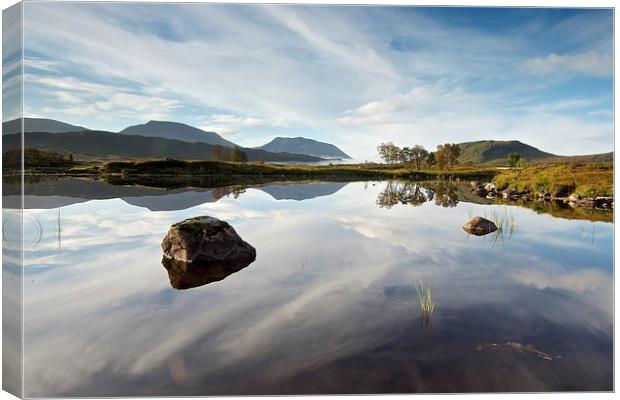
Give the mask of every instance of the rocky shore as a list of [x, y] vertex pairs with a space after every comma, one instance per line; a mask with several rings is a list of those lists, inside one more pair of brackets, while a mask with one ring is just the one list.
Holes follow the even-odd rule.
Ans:
[[614, 208], [614, 204], [613, 197], [595, 196], [582, 196], [575, 193], [562, 196], [547, 192], [534, 192], [528, 189], [520, 191], [514, 188], [504, 187], [498, 187], [492, 182], [483, 183], [479, 181], [470, 181], [471, 191], [479, 197], [484, 197], [491, 200], [500, 199], [507, 201], [518, 201], [529, 202], [533, 201], [544, 202], [550, 202], [554, 201], [558, 202], [562, 202], [573, 207], [579, 207], [603, 210], [610, 210]]

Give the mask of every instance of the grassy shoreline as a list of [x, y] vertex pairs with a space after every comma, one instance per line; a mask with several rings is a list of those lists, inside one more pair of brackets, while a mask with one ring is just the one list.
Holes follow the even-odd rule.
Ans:
[[506, 170], [494, 177], [493, 181], [497, 187], [508, 187], [520, 190], [530, 190], [534, 193], [548, 193], [556, 197], [577, 194], [584, 196], [603, 196], [610, 197], [614, 195], [613, 184], [613, 163], [593, 163], [589, 164], [538, 164], [525, 167]]
[[324, 177], [358, 179], [376, 178], [381, 179], [392, 179], [396, 178], [424, 180], [437, 179], [492, 179], [497, 172], [495, 168], [461, 168], [450, 170], [418, 170], [407, 167], [377, 164], [323, 165], [279, 164], [237, 163], [228, 162], [208, 161], [151, 160], [133, 161], [112, 162], [106, 163], [100, 171], [104, 174], [142, 175], [159, 176], [173, 175], [198, 176], [220, 175], [239, 176], [265, 176], [298, 177], [304, 178], [311, 177], [319, 178]]
[[281, 178], [296, 180], [316, 179], [349, 181], [362, 180], [406, 179], [411, 180], [452, 180], [456, 181], [477, 180], [483, 182], [493, 182], [499, 187], [508, 187], [518, 190], [529, 190], [535, 193], [549, 193], [555, 196], [566, 196], [575, 193], [585, 196], [613, 196], [613, 163], [567, 164], [535, 164], [521, 168], [504, 168], [469, 165], [456, 167], [450, 170], [428, 169], [419, 170], [400, 164], [369, 164], [320, 165], [252, 163], [241, 163], [217, 161], [190, 161], [170, 159], [114, 161], [98, 163], [86, 163], [82, 162], [64, 165], [42, 165], [29, 167], [26, 172], [27, 176], [44, 175], [99, 177], [119, 182], [124, 181], [157, 180], [170, 181], [197, 180], [256, 182]]

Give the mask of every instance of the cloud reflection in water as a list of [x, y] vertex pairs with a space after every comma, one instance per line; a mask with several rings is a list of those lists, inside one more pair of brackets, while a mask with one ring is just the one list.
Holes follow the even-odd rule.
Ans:
[[[612, 253], [613, 225], [597, 223], [596, 240], [582, 234], [591, 230], [592, 222], [556, 219], [521, 208], [512, 208], [517, 225], [513, 235], [498, 246], [465, 234], [461, 227], [471, 211], [480, 215], [491, 206], [501, 211], [504, 206], [471, 205], [461, 202], [448, 209], [427, 201], [417, 207], [399, 204], [387, 209], [374, 204], [386, 184], [350, 183], [329, 196], [302, 201], [276, 200], [263, 191], [249, 189], [238, 198], [227, 197], [184, 210], [152, 212], [116, 199], [91, 201], [62, 207], [62, 252], [58, 254], [56, 242], [46, 235], [36, 248], [25, 249], [27, 263], [25, 291], [26, 396], [172, 395], [392, 392], [398, 391], [611, 389]], [[197, 215], [210, 215], [228, 222], [262, 254], [252, 265], [223, 280], [194, 290], [178, 291], [171, 288], [161, 262], [160, 241], [172, 223]], [[502, 340], [532, 342], [537, 349], [565, 355], [563, 360], [542, 366], [522, 355], [473, 351], [478, 344]], [[420, 311], [413, 284], [422, 280], [431, 284], [436, 307], [431, 338], [421, 339], [419, 328]], [[48, 226], [57, 218], [58, 210], [26, 210], [26, 214]], [[500, 356], [510, 361], [511, 369], [497, 369]], [[579, 376], [579, 369], [597, 372]]]

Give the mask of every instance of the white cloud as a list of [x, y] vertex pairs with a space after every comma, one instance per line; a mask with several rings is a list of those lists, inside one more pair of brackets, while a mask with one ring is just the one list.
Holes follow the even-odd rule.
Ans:
[[225, 114], [212, 114], [206, 118], [198, 118], [199, 128], [208, 131], [213, 131], [223, 135], [233, 135], [239, 133], [239, 131], [249, 127], [283, 127], [288, 126], [286, 119], [281, 117], [275, 117], [271, 119]]
[[367, 147], [372, 143], [379, 143], [375, 133], [380, 132], [398, 145], [422, 144], [428, 148], [434, 148], [438, 143], [480, 140], [519, 140], [549, 152], [562, 155], [594, 153], [600, 150], [600, 141], [595, 143], [585, 140], [592, 135], [608, 138], [607, 143], [612, 143], [613, 127], [612, 122], [598, 122], [584, 121], [580, 116], [565, 112], [576, 109], [599, 106], [601, 99], [577, 98], [545, 103], [541, 106], [524, 106], [517, 101], [513, 102], [497, 94], [482, 94], [469, 92], [462, 84], [452, 82], [420, 83], [407, 93], [382, 100], [371, 101], [355, 109], [347, 111], [335, 120], [344, 130], [357, 132], [354, 140], [359, 141], [360, 136], [368, 137], [368, 141], [361, 142]]
[[258, 126], [267, 124], [265, 120], [255, 118], [247, 117], [243, 117], [231, 115], [221, 114], [211, 114], [211, 119], [216, 122], [227, 124], [236, 124], [246, 126]]
[[219, 134], [219, 135], [228, 136], [237, 134], [238, 132], [236, 129], [228, 127], [225, 125], [199, 125], [198, 128], [208, 132], [215, 132]]
[[587, 52], [574, 54], [560, 54], [552, 53], [545, 57], [535, 58], [526, 61], [524, 65], [529, 72], [540, 75], [546, 75], [560, 73], [578, 73], [596, 77], [607, 78], [613, 76], [613, 60], [611, 54], [602, 54], [596, 51], [591, 51]]
[[397, 77], [397, 73], [389, 60], [379, 55], [372, 47], [360, 40], [361, 32], [349, 32], [353, 35], [342, 35], [319, 24], [311, 24], [315, 20], [306, 13], [302, 17], [296, 12], [284, 7], [267, 7], [268, 12], [279, 22], [303, 39], [320, 54], [331, 59], [337, 59], [355, 71], [366, 71], [391, 77]]
[[54, 111], [77, 116], [88, 117], [103, 114], [121, 117], [139, 118], [144, 120], [155, 119], [165, 119], [171, 116], [173, 110], [180, 106], [179, 100], [170, 99], [149, 95], [138, 94], [120, 90], [114, 86], [90, 82], [71, 77], [44, 76], [29, 74], [25, 74], [25, 85], [32, 87], [38, 85], [49, 88], [59, 102], [54, 108], [44, 107], [48, 112]]
[[73, 104], [82, 103], [82, 99], [78, 96], [69, 92], [65, 91], [58, 91], [55, 93], [58, 98], [59, 101], [63, 103], [68, 103]]
[[[153, 115], [188, 121], [194, 119], [197, 126], [229, 135], [236, 133], [240, 144], [259, 143], [275, 135], [264, 128], [294, 126], [297, 132], [318, 132], [314, 139], [332, 142], [353, 156], [373, 156], [378, 142], [391, 140], [402, 145], [417, 143], [433, 148], [438, 142], [486, 139], [517, 139], [561, 153], [608, 151], [611, 143], [596, 142], [575, 148], [575, 144], [585, 133], [611, 136], [611, 123], [591, 122], [586, 106], [569, 116], [564, 113], [576, 104], [556, 105], [557, 109], [534, 109], [550, 85], [548, 77], [552, 68], [601, 76], [610, 72], [604, 49], [578, 52], [528, 61], [532, 69], [522, 68], [531, 43], [518, 36], [488, 34], [473, 28], [454, 27], [418, 14], [399, 15], [386, 9], [364, 8], [337, 13], [320, 7], [260, 6], [225, 6], [181, 5], [164, 16], [183, 40], [170, 40], [143, 27], [143, 19], [163, 18], [156, 6], [138, 6], [128, 14], [106, 5], [29, 3], [26, 39], [29, 49], [51, 60], [61, 60], [67, 86], [54, 87], [54, 91], [82, 90], [86, 111], [68, 107], [69, 112], [94, 115], [94, 108], [100, 112], [97, 118], [119, 124], [120, 117], [144, 120]], [[85, 95], [99, 93], [103, 86], [114, 93], [128, 93], [121, 99], [94, 99]], [[391, 44], [394, 37], [415, 45], [412, 50], [395, 50]], [[71, 71], [87, 69], [92, 72], [88, 84]], [[40, 76], [40, 87], [58, 76]], [[74, 35], [75, 31], [88, 31], [90, 35]], [[605, 108], [607, 104], [597, 104], [593, 111]], [[544, 75], [531, 76], [533, 69]], [[119, 101], [128, 102], [124, 110]], [[539, 126], [546, 126], [541, 136]]]

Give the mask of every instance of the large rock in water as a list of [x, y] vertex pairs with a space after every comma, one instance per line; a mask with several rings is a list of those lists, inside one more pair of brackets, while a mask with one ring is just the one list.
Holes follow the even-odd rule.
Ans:
[[463, 229], [469, 233], [479, 236], [485, 235], [493, 232], [498, 230], [496, 225], [491, 221], [482, 217], [477, 216], [472, 218], [467, 222], [463, 225]]
[[179, 290], [199, 286], [223, 279], [229, 275], [246, 267], [256, 259], [256, 250], [246, 242], [242, 240], [233, 228], [227, 223], [212, 217], [202, 216], [182, 221], [171, 226], [162, 243], [163, 255], [162, 263], [168, 271], [171, 285]]

